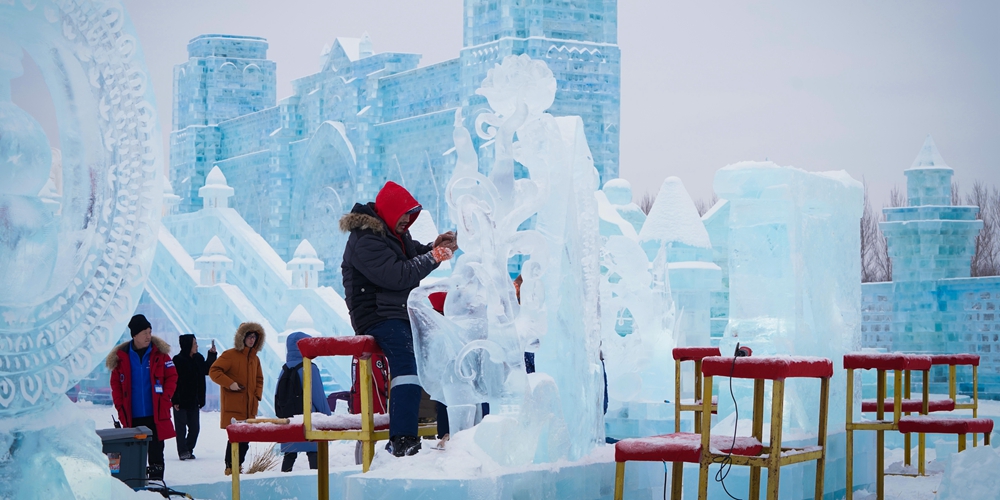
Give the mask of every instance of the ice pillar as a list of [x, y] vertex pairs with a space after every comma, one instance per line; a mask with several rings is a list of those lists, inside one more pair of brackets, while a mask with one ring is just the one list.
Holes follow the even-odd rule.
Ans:
[[[737, 342], [751, 347], [755, 355], [803, 355], [828, 357], [841, 367], [844, 353], [860, 348], [860, 221], [863, 195], [862, 185], [843, 171], [814, 173], [766, 162], [741, 162], [719, 170], [713, 183], [719, 197], [730, 200], [729, 228], [730, 314], [729, 326], [720, 346], [724, 353], [731, 353]], [[812, 431], [816, 428], [818, 399], [815, 380], [800, 380], [786, 385], [785, 428]], [[843, 408], [845, 404], [845, 373], [838, 369], [831, 384], [830, 408]], [[750, 408], [750, 390], [737, 390], [737, 398], [743, 408]], [[831, 410], [829, 417], [832, 429], [843, 423], [844, 414]]]

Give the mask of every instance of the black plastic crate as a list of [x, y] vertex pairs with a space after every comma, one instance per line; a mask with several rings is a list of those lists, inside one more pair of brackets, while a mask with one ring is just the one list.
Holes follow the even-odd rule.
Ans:
[[146, 468], [148, 446], [153, 434], [149, 428], [141, 426], [136, 428], [123, 428], [101, 429], [96, 431], [102, 440], [102, 450], [108, 457], [112, 476], [126, 483], [129, 487], [136, 489], [144, 487], [147, 479]]

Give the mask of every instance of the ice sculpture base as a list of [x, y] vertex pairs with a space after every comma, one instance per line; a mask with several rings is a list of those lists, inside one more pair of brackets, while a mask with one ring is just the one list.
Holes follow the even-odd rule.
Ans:
[[[396, 471], [385, 471], [390, 477], [383, 476], [377, 471], [348, 477], [345, 499], [356, 500], [411, 498], [431, 498], [445, 500], [474, 498], [478, 500], [508, 500], [529, 498], [535, 500], [577, 499], [582, 500], [613, 500], [615, 476], [614, 446], [599, 446], [578, 462], [559, 461], [551, 463], [505, 468], [483, 475], [469, 474], [467, 470], [446, 472], [437, 469], [431, 478], [421, 475], [401, 475]], [[629, 463], [625, 484], [625, 498], [658, 498], [662, 494], [664, 471], [661, 463], [637, 463]]]
[[[240, 476], [241, 498], [246, 499], [295, 498], [302, 499], [316, 498], [318, 493], [316, 471], [302, 470], [289, 473], [272, 471]], [[232, 495], [232, 484], [230, 478], [216, 482], [186, 485], [170, 485], [173, 489], [184, 492], [199, 500], [229, 500]], [[330, 470], [329, 479], [331, 498], [342, 498], [346, 489], [346, 477], [361, 473], [361, 466]]]

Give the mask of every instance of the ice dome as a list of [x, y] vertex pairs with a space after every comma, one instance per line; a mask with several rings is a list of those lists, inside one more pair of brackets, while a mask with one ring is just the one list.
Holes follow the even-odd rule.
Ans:
[[218, 166], [214, 166], [209, 173], [206, 178], [205, 186], [228, 186], [226, 178]]

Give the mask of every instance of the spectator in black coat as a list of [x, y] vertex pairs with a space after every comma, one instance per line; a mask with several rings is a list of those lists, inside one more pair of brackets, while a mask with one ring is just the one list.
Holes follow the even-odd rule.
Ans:
[[217, 357], [217, 351], [213, 342], [208, 352], [207, 361], [198, 351], [198, 344], [194, 335], [188, 334], [179, 336], [180, 352], [172, 358], [178, 375], [177, 387], [172, 399], [176, 436], [177, 451], [180, 460], [196, 459], [193, 452], [200, 429], [200, 410], [206, 403], [206, 386], [205, 377]]

